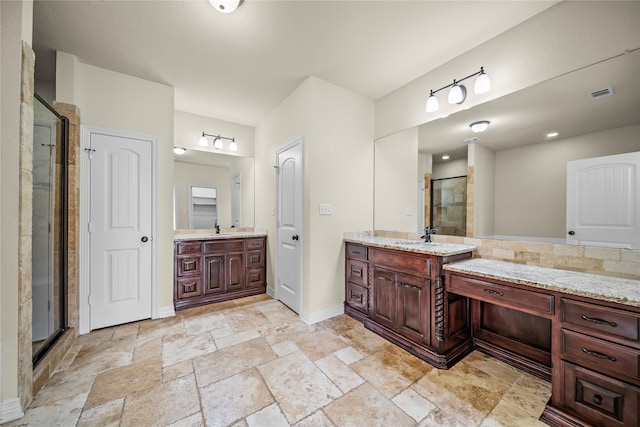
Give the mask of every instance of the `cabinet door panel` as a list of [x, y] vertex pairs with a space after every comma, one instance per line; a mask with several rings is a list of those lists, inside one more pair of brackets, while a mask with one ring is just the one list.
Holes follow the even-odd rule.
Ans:
[[391, 328], [395, 328], [396, 310], [396, 296], [395, 273], [383, 270], [374, 270], [374, 280], [372, 318], [380, 324]]
[[242, 253], [234, 253], [226, 255], [226, 264], [228, 281], [227, 282], [227, 290], [233, 290], [244, 289], [245, 285], [245, 277], [244, 258]]
[[429, 299], [430, 301], [430, 289], [429, 280], [402, 274], [398, 274], [396, 279], [397, 283], [397, 297], [398, 305], [397, 328], [403, 335], [411, 338], [419, 342], [428, 342], [430, 334], [429, 322], [430, 316]]
[[225, 291], [225, 280], [224, 255], [210, 255], [204, 257], [204, 294], [219, 293]]

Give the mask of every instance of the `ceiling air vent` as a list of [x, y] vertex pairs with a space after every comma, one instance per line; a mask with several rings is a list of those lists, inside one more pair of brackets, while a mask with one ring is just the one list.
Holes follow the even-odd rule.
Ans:
[[479, 141], [479, 138], [477, 137], [471, 137], [473, 138], [465, 139], [463, 142], [467, 144], [475, 143]]
[[606, 88], [593, 91], [588, 94], [589, 98], [593, 99], [597, 99], [613, 95], [614, 94], [613, 89], [612, 87], [608, 87]]

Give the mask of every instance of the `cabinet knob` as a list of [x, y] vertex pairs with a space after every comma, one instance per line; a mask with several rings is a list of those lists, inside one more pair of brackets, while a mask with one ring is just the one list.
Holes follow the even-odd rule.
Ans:
[[299, 240], [299, 236], [297, 235], [293, 235], [292, 238], [292, 240], [298, 241]]
[[572, 236], [575, 235], [575, 231], [571, 230], [572, 231], [568, 231], [568, 234]]
[[602, 396], [601, 396], [597, 394], [593, 396], [593, 403], [595, 403], [597, 405], [601, 405], [603, 400]]

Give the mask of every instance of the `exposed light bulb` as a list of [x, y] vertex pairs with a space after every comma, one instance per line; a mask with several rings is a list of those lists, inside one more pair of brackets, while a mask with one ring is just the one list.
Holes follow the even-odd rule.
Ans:
[[202, 146], [206, 146], [208, 145], [208, 141], [206, 137], [203, 132], [203, 134], [199, 140], [199, 145]]
[[438, 111], [439, 107], [439, 103], [437, 98], [436, 97], [433, 93], [433, 91], [431, 91], [431, 93], [427, 100], [426, 105], [426, 112], [433, 112]]
[[239, 151], [238, 150], [238, 146], [234, 139], [233, 139], [230, 144], [229, 146], [229, 150], [233, 152]]
[[223, 147], [223, 143], [220, 137], [216, 137], [214, 140], [214, 148], [218, 149], [222, 149]]
[[223, 13], [230, 13], [236, 10], [240, 4], [242, 0], [209, 0], [209, 3], [217, 10]]
[[466, 95], [466, 90], [465, 86], [456, 84], [454, 79], [454, 84], [450, 90], [448, 96], [448, 104], [460, 104], [465, 101]]
[[178, 147], [173, 147], [173, 152], [177, 155], [182, 155], [187, 151], [186, 148]]
[[474, 87], [474, 93], [479, 94], [485, 93], [489, 91], [491, 87], [491, 83], [488, 76], [481, 67], [481, 73], [476, 79]]

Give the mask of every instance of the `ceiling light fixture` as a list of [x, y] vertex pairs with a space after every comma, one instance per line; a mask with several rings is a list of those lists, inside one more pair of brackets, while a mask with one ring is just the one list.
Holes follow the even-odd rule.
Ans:
[[450, 158], [450, 156], [448, 155], [443, 155], [442, 158], [442, 160], [449, 160]]
[[227, 137], [219, 135], [207, 134], [204, 131], [201, 136], [199, 141], [199, 145], [204, 146], [208, 146], [208, 140], [206, 137], [208, 136], [213, 138], [213, 147], [220, 150], [224, 148], [223, 140], [227, 140], [231, 141], [229, 147], [229, 151], [234, 151], [232, 152], [238, 151], [238, 146], [236, 141], [234, 137]]
[[481, 67], [479, 71], [463, 78], [458, 80], [454, 79], [452, 83], [435, 90], [430, 90], [430, 94], [427, 100], [426, 107], [426, 112], [436, 112], [439, 108], [439, 103], [435, 95], [438, 92], [448, 88], [451, 88], [448, 94], [448, 102], [451, 104], [462, 104], [466, 98], [466, 87], [460, 83], [474, 76], [478, 76], [474, 86], [474, 93], [479, 94], [485, 93], [490, 90], [491, 85], [490, 80], [483, 67]]
[[173, 147], [173, 152], [177, 155], [183, 155], [187, 150], [186, 148], [180, 147]]
[[474, 122], [469, 125], [472, 131], [476, 133], [480, 133], [485, 131], [488, 127], [490, 123], [490, 122], [486, 120], [481, 120], [483, 121], [478, 121]]
[[551, 132], [546, 135], [548, 139], [549, 138], [553, 138], [558, 136], [560, 134], [557, 132]]
[[223, 13], [231, 13], [237, 9], [243, 2], [243, 0], [209, 0], [209, 3], [217, 10]]

